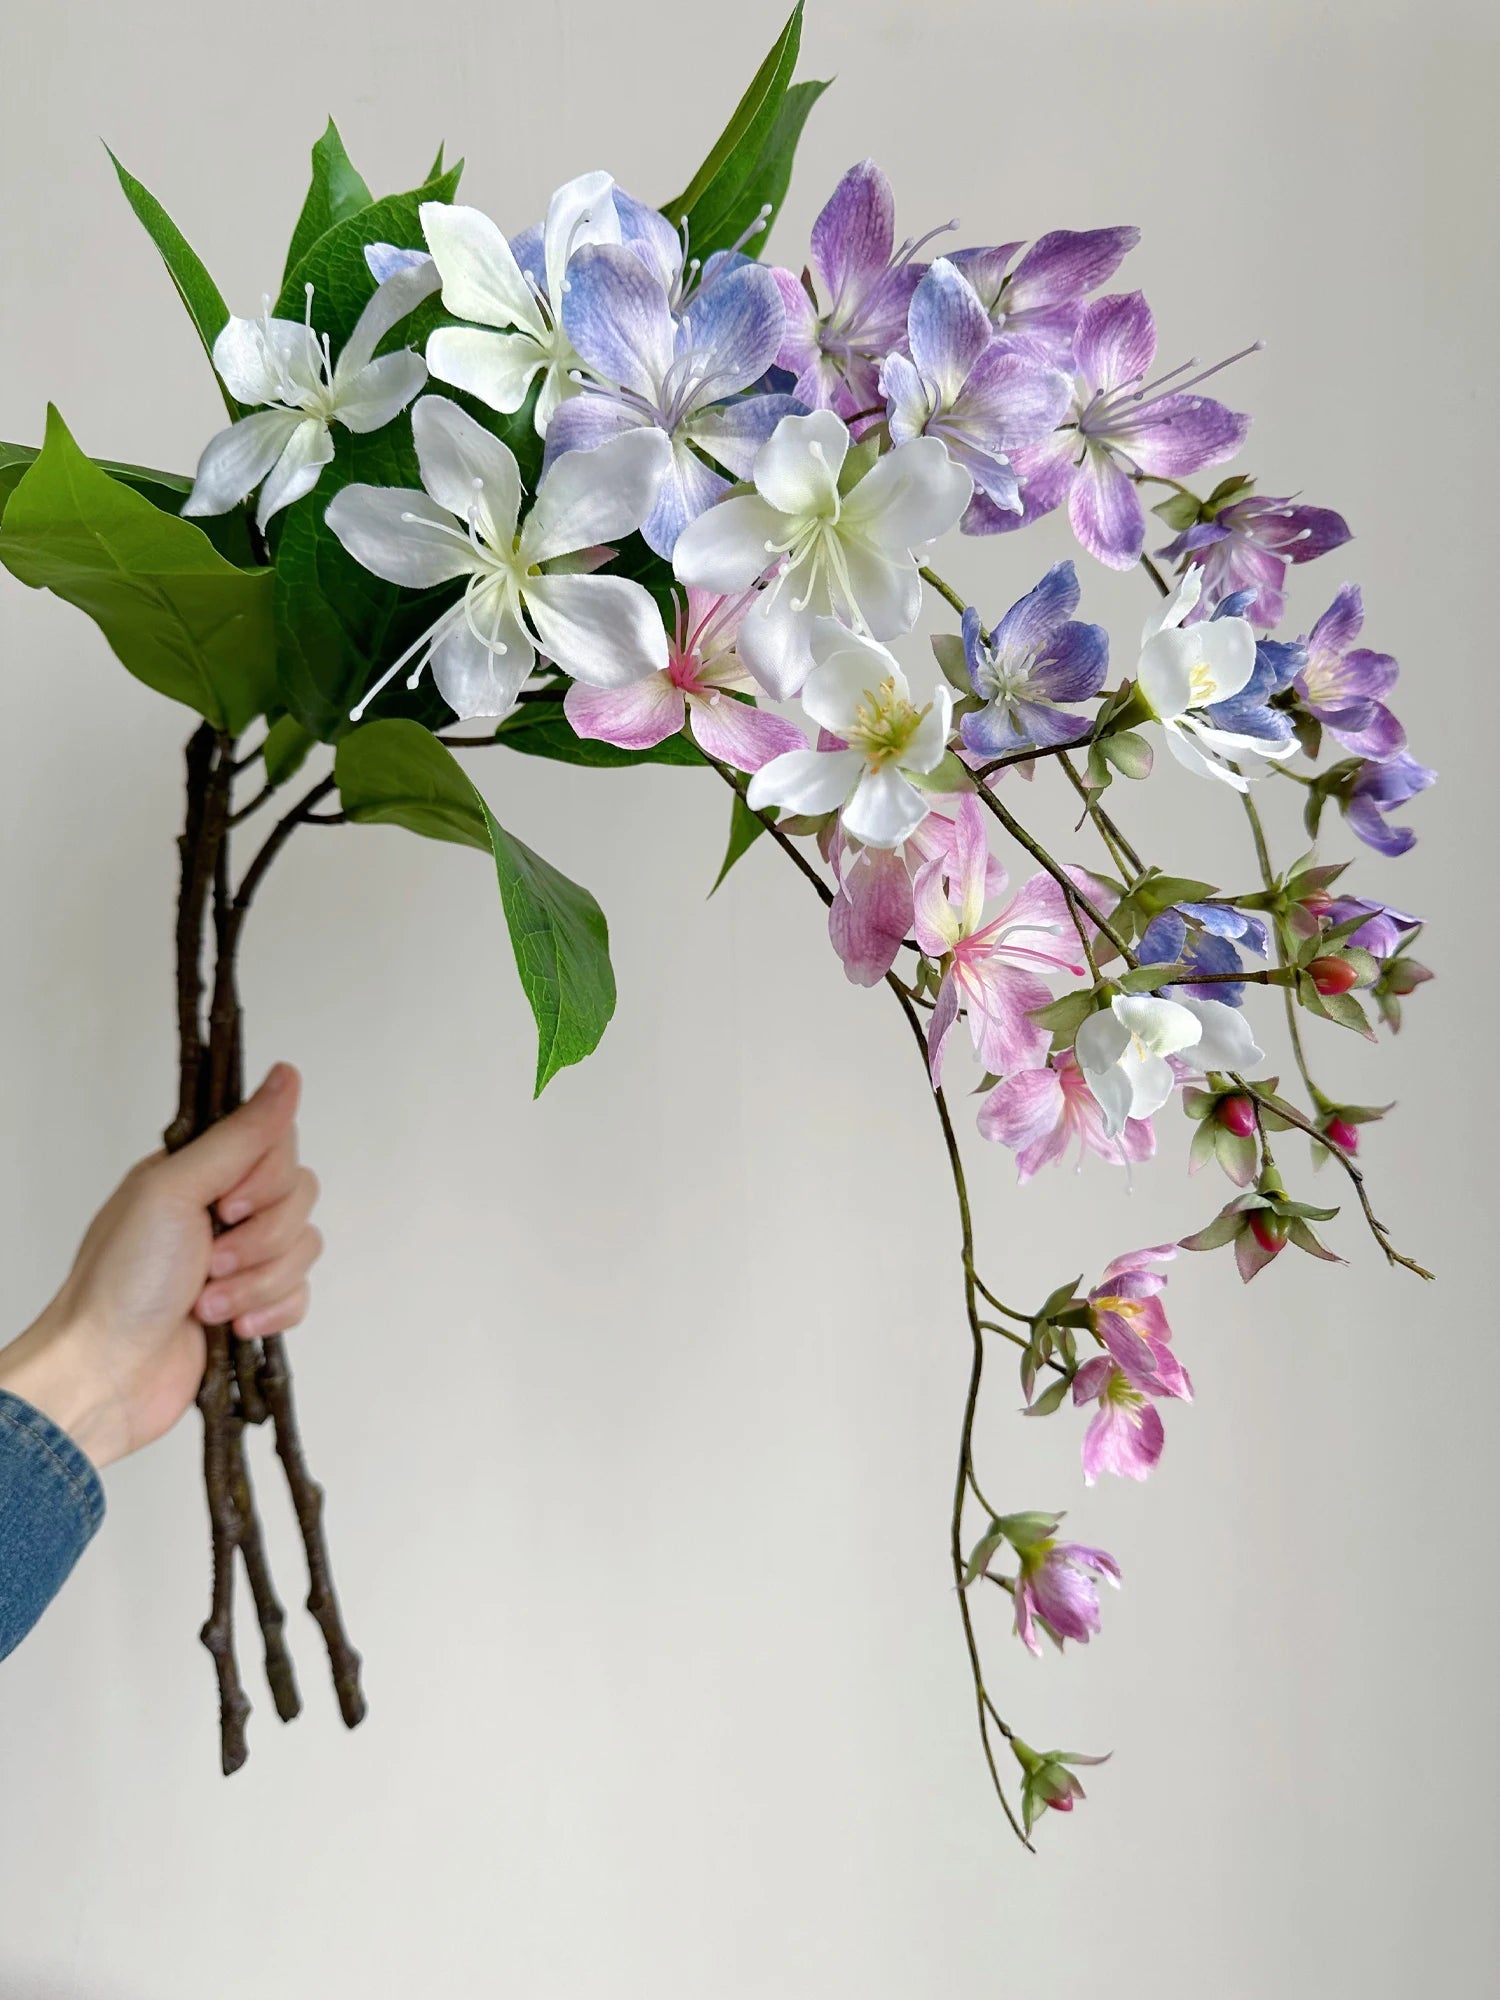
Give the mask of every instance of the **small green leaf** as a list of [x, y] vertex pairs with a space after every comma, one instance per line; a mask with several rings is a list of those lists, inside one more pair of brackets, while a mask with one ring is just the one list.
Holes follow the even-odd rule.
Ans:
[[1138, 966], [1122, 975], [1116, 982], [1122, 991], [1133, 994], [1149, 992], [1159, 987], [1182, 982], [1190, 973], [1190, 968], [1181, 962], [1173, 961]]
[[1070, 1387], [1070, 1381], [1067, 1375], [1063, 1374], [1047, 1387], [1029, 1406], [1027, 1414], [1033, 1416], [1045, 1416], [1054, 1413], [1061, 1405]]
[[1151, 512], [1159, 518], [1175, 533], [1181, 533], [1201, 519], [1200, 501], [1191, 492], [1179, 491], [1171, 494], [1165, 499], [1152, 507]]
[[1153, 750], [1147, 739], [1134, 730], [1125, 730], [1118, 733], [1101, 738], [1098, 746], [1107, 760], [1126, 778], [1139, 781], [1149, 776], [1153, 765]]
[[281, 715], [270, 727], [263, 748], [263, 762], [268, 785], [278, 787], [288, 782], [302, 766], [317, 739], [291, 716]]
[[449, 750], [415, 720], [393, 719], [366, 724], [341, 738], [335, 754], [335, 773], [346, 813], [360, 823], [394, 823], [431, 838], [473, 846], [492, 853], [519, 977], [538, 1028], [536, 1095], [561, 1068], [579, 1062], [597, 1046], [616, 1004], [605, 919], [593, 897], [502, 828]]
[[284, 281], [327, 230], [373, 204], [373, 194], [350, 161], [332, 117], [323, 134], [312, 147], [312, 181], [292, 237], [284, 269]]
[[1050, 1319], [1070, 1305], [1074, 1300], [1081, 1282], [1081, 1274], [1077, 1279], [1057, 1287], [1049, 1294], [1036, 1316], [1039, 1321]]
[[495, 733], [497, 742], [510, 750], [572, 765], [596, 769], [621, 768], [645, 764], [701, 767], [705, 759], [688, 737], [677, 733], [646, 750], [632, 750], [599, 740], [577, 736], [562, 709], [561, 703], [526, 702], [501, 723]]
[[973, 774], [953, 750], [947, 750], [934, 768], [926, 773], [910, 772], [906, 774], [911, 781], [922, 789], [942, 795], [973, 790]]
[[[193, 321], [205, 351], [211, 359], [213, 344], [231, 314], [214, 280], [163, 207], [110, 150], [109, 155], [127, 199], [156, 246], [183, 303]], [[242, 409], [220, 382], [220, 392], [232, 418], [238, 418]]]
[[963, 1574], [963, 1586], [967, 1587], [975, 1581], [1004, 1542], [1006, 1538], [1005, 1529], [998, 1520], [994, 1520], [972, 1549]]
[[1039, 1025], [1070, 1040], [1077, 1029], [1095, 1010], [1094, 997], [1090, 991], [1076, 991], [1035, 1010], [1031, 1016]]
[[176, 518], [97, 466], [80, 451], [55, 408], [49, 407], [44, 447], [11, 493], [0, 528], [0, 560], [26, 585], [48, 588], [93, 617], [123, 665], [143, 683], [202, 714], [217, 729], [237, 733], [275, 701], [275, 652], [270, 571], [240, 569], [222, 557], [195, 523]]
[[946, 633], [933, 636], [931, 640], [932, 651], [939, 667], [947, 681], [964, 696], [972, 695], [973, 689], [967, 666], [967, 656], [962, 638], [958, 634]]
[[609, 955], [607, 922], [593, 897], [500, 827], [486, 807], [485, 814], [517, 967], [538, 1028], [538, 1054], [534, 1093], [538, 1096], [558, 1070], [583, 1060], [597, 1045], [615, 1009], [616, 989]]
[[715, 893], [736, 863], [765, 830], [765, 823], [761, 816], [749, 808], [742, 795], [737, 792], [732, 802], [731, 821], [724, 859], [709, 894]]

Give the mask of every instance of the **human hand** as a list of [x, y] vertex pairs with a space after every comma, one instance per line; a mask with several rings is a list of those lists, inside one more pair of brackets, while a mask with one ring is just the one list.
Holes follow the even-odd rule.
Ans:
[[[204, 1370], [207, 1326], [229, 1323], [242, 1339], [275, 1334], [298, 1324], [307, 1309], [309, 1270], [323, 1243], [308, 1219], [319, 1189], [314, 1175], [298, 1165], [295, 1120], [301, 1085], [296, 1069], [279, 1063], [244, 1106], [172, 1156], [159, 1152], [137, 1163], [93, 1220], [61, 1291], [29, 1330], [0, 1352], [0, 1385], [44, 1411], [99, 1467], [151, 1443], [171, 1427], [193, 1402]], [[225, 1229], [215, 1238], [211, 1211]]]

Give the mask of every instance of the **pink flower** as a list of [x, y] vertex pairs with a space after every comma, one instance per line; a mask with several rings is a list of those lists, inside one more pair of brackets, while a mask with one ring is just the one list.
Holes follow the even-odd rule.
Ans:
[[1075, 1407], [1097, 1399], [1098, 1411], [1090, 1423], [1081, 1448], [1085, 1485], [1094, 1486], [1101, 1471], [1142, 1481], [1159, 1461], [1166, 1440], [1161, 1416], [1143, 1392], [1134, 1387], [1113, 1357], [1105, 1353], [1085, 1362], [1073, 1379], [1072, 1391]]
[[1034, 1654], [1042, 1654], [1038, 1625], [1060, 1646], [1068, 1638], [1084, 1645], [1101, 1626], [1098, 1580], [1101, 1576], [1117, 1588], [1121, 1572], [1114, 1558], [1100, 1548], [1045, 1538], [1020, 1551], [1020, 1567], [1014, 1588], [1016, 1633]]
[[1050, 1067], [1023, 1070], [999, 1083], [986, 1097], [978, 1115], [978, 1128], [982, 1137], [1006, 1145], [1016, 1152], [1019, 1181], [1024, 1184], [1043, 1166], [1062, 1161], [1073, 1141], [1078, 1141], [1078, 1165], [1087, 1150], [1114, 1164], [1131, 1164], [1153, 1156], [1155, 1144], [1153, 1127], [1148, 1119], [1129, 1119], [1117, 1137], [1107, 1135], [1104, 1115], [1071, 1051], [1057, 1053]]
[[627, 749], [649, 749], [682, 729], [685, 718], [699, 747], [708, 755], [739, 770], [753, 773], [775, 756], [807, 746], [796, 726], [766, 709], [736, 699], [733, 691], [755, 690], [734, 649], [738, 627], [755, 593], [723, 598], [689, 588], [685, 607], [680, 598], [666, 668], [625, 686], [604, 688], [574, 682], [565, 696], [564, 710], [578, 737], [605, 741]]
[[[953, 855], [957, 838], [956, 820], [948, 813], [933, 810], [904, 845], [894, 849], [865, 848], [849, 840], [836, 819], [822, 841], [823, 853], [840, 885], [829, 910], [829, 936], [851, 982], [868, 987], [879, 983], [894, 965], [904, 942], [911, 936], [914, 917], [911, 875], [927, 863]], [[1007, 880], [999, 861], [989, 860], [987, 894], [1002, 894]]]
[[1171, 1349], [1171, 1331], [1160, 1296], [1168, 1281], [1165, 1273], [1149, 1268], [1154, 1262], [1175, 1257], [1175, 1244], [1139, 1250], [1114, 1259], [1088, 1296], [1096, 1335], [1122, 1371], [1130, 1387], [1143, 1395], [1192, 1400], [1192, 1382]]
[[1051, 876], [1040, 873], [1027, 882], [995, 919], [981, 922], [992, 868], [979, 801], [966, 795], [956, 812], [954, 850], [923, 865], [913, 884], [914, 926], [918, 944], [930, 958], [949, 960], [927, 1031], [933, 1086], [940, 1082], [944, 1044], [962, 1005], [976, 1052], [988, 1071], [1029, 1070], [1044, 1061], [1051, 1033], [1030, 1018], [1033, 1010], [1047, 1006], [1053, 997], [1037, 968], [1082, 974], [1085, 966], [1075, 961], [1078, 938], [1061, 889]]

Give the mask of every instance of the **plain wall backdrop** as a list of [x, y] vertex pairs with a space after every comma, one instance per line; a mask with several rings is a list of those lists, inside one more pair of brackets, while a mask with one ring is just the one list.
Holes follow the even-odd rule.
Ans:
[[[350, 1623], [368, 1661], [369, 1723], [345, 1735], [305, 1615], [292, 1621], [308, 1712], [282, 1730], [244, 1645], [255, 1712], [248, 1769], [218, 1776], [197, 1420], [108, 1476], [109, 1520], [64, 1596], [0, 1676], [0, 1992], [6, 2000], [447, 2000], [916, 2000], [916, 1996], [1480, 1996], [1496, 1946], [1492, 1063], [1493, 465], [1497, 26], [1480, 6], [1392, 0], [1211, 4], [810, 0], [803, 74], [838, 78], [811, 121], [775, 249], [792, 263], [839, 172], [872, 151], [894, 177], [903, 231], [958, 213], [965, 242], [1133, 220], [1146, 234], [1124, 274], [1156, 307], [1164, 365], [1268, 340], [1223, 386], [1257, 421], [1243, 467], [1349, 514], [1358, 541], [1295, 579], [1288, 623], [1302, 630], [1347, 576], [1366, 585], [1369, 641], [1402, 659], [1399, 707], [1441, 787], [1411, 808], [1423, 844], [1395, 865], [1356, 849], [1358, 886], [1431, 918], [1421, 954], [1438, 970], [1396, 1043], [1316, 1036], [1330, 1088], [1402, 1108], [1365, 1143], [1378, 1210], [1440, 1282], [1388, 1271], [1350, 1208], [1330, 1228], [1347, 1270], [1291, 1256], [1245, 1291], [1225, 1257], [1180, 1260], [1170, 1310], [1198, 1389], [1149, 1484], [1082, 1488], [1075, 1416], [1024, 1425], [1002, 1365], [979, 1445], [1006, 1505], [1061, 1507], [1126, 1570], [1096, 1644], [1036, 1663], [981, 1604], [997, 1695], [1031, 1741], [1115, 1752], [1071, 1822], [1050, 1818], [1033, 1861], [1011, 1841], [984, 1783], [944, 1544], [966, 1354], [950, 1188], [906, 1031], [884, 996], [847, 986], [808, 893], [767, 842], [708, 903], [727, 816], [718, 786], [677, 770], [593, 774], [488, 752], [470, 762], [507, 824], [595, 891], [610, 916], [622, 999], [601, 1051], [531, 1104], [532, 1034], [484, 862], [390, 829], [303, 834], [258, 904], [244, 956], [251, 1064], [298, 1060], [329, 1248], [293, 1359]], [[692, 171], [779, 25], [779, 6], [561, 0], [547, 7], [10, 0], [0, 38], [0, 436], [36, 440], [50, 395], [90, 452], [188, 468], [222, 414], [190, 328], [112, 178], [101, 138], [160, 196], [242, 312], [272, 286], [328, 112], [377, 192], [414, 183], [440, 139], [469, 158], [465, 197], [519, 228], [560, 180], [597, 165], [659, 199]], [[128, 679], [82, 616], [5, 578], [0, 589], [1, 1331], [20, 1329], [56, 1286], [89, 1211], [164, 1124], [174, 1095], [169, 946], [184, 715]], [[985, 1262], [1019, 1299], [1204, 1221], [1226, 1186], [1184, 1179], [1185, 1124], [1163, 1117], [1160, 1156], [1134, 1183], [1097, 1165], [1016, 1189], [1009, 1155], [969, 1142]], [[1252, 865], [1233, 801], [1172, 767], [1119, 802], [1149, 854], [1230, 883]], [[1020, 538], [952, 545], [943, 565], [996, 614], [1070, 546], [1056, 520]], [[1147, 586], [1079, 559], [1086, 600], [1129, 670]], [[298, 1553], [266, 1438], [255, 1455], [287, 1600], [299, 1600]], [[1289, 787], [1265, 786], [1279, 859], [1300, 851]], [[1034, 809], [1072, 853], [1068, 805], [1042, 777]], [[1283, 1066], [1274, 1005], [1251, 1001]]]

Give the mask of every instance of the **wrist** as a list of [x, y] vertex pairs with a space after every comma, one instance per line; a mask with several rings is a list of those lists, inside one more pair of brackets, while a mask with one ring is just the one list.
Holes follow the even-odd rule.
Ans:
[[22, 1334], [0, 1351], [0, 1387], [35, 1407], [68, 1436], [98, 1469], [122, 1455], [123, 1446], [112, 1398], [94, 1362], [98, 1349], [87, 1328], [60, 1311], [55, 1302]]

